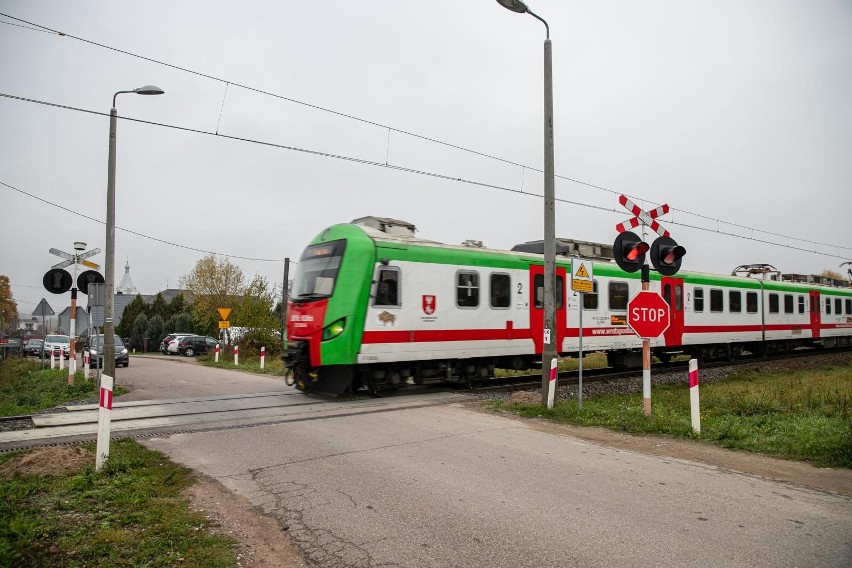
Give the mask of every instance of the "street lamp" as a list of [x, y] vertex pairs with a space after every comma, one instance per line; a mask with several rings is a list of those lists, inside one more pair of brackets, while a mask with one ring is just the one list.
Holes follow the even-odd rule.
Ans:
[[556, 348], [555, 285], [555, 188], [553, 110], [552, 65], [552, 51], [548, 25], [546, 21], [531, 11], [525, 3], [519, 0], [496, 0], [500, 5], [516, 13], [527, 13], [542, 22], [546, 28], [546, 38], [544, 44], [544, 254], [544, 316], [542, 366], [542, 405], [547, 404], [547, 394], [549, 383], [551, 362], [557, 357]]
[[103, 347], [103, 373], [111, 377], [115, 378], [115, 352], [113, 315], [114, 311], [114, 281], [115, 233], [115, 178], [116, 156], [116, 135], [117, 119], [116, 98], [119, 94], [128, 93], [134, 93], [142, 95], [159, 95], [165, 92], [161, 89], [152, 85], [147, 85], [136, 89], [116, 92], [113, 98], [113, 103], [110, 114], [108, 173], [107, 202], [106, 232], [105, 275], [105, 291]]

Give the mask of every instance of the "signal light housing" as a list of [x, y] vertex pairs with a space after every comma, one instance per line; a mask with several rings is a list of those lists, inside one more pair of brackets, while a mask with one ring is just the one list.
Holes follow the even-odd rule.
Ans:
[[667, 276], [671, 276], [677, 273], [680, 269], [682, 258], [686, 253], [686, 249], [682, 246], [678, 245], [676, 241], [669, 237], [659, 237], [653, 243], [651, 249], [651, 262], [655, 269], [661, 274]]
[[46, 290], [54, 294], [61, 294], [66, 292], [72, 288], [73, 284], [73, 278], [70, 273], [63, 269], [59, 268], [55, 268], [48, 271], [43, 278], [43, 284]]
[[635, 272], [640, 270], [645, 261], [645, 256], [650, 248], [648, 244], [642, 241], [634, 232], [626, 231], [619, 234], [614, 243], [613, 248], [614, 257], [619, 267], [626, 272]]
[[83, 294], [88, 294], [88, 289], [90, 284], [104, 284], [105, 282], [103, 275], [96, 271], [88, 270], [83, 272], [78, 276], [77, 287]]

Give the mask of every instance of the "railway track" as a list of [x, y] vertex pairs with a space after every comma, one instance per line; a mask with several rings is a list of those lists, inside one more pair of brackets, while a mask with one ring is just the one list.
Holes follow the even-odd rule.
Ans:
[[[378, 399], [364, 392], [348, 397], [327, 398], [306, 395], [297, 391], [153, 401], [114, 402], [111, 421], [114, 437], [144, 438], [152, 436], [250, 427], [368, 412], [375, 412], [450, 402], [461, 393], [487, 398], [499, 393], [540, 389], [542, 375], [537, 374], [491, 379], [485, 384], [472, 389], [444, 383], [425, 385], [411, 385]], [[98, 406], [94, 403], [61, 407], [53, 412], [0, 418], [0, 453], [20, 450], [35, 446], [77, 443], [94, 440], [97, 429]], [[759, 364], [785, 370], [793, 359], [818, 358], [821, 363], [828, 352], [803, 351], [782, 356], [764, 357], [747, 357], [735, 360], [703, 363], [702, 369], [706, 374], [712, 370]], [[584, 369], [584, 384], [590, 386], [602, 383], [614, 385], [604, 392], [619, 392], [631, 381], [641, 379], [641, 369]], [[688, 362], [684, 361], [653, 365], [652, 377], [666, 377], [665, 382], [686, 382]], [[558, 384], [559, 389], [571, 388], [579, 383], [578, 371], [559, 373]], [[852, 349], [835, 349], [830, 352], [847, 359]]]

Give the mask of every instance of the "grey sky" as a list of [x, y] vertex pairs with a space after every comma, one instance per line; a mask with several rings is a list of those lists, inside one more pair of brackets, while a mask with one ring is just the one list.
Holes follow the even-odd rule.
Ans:
[[[768, 262], [785, 272], [817, 273], [852, 258], [849, 215], [852, 208], [852, 3], [845, 1], [738, 0], [712, 1], [664, 0], [594, 2], [537, 0], [530, 7], [550, 23], [554, 62], [556, 174], [611, 190], [604, 191], [557, 178], [556, 196], [607, 210], [557, 202], [557, 236], [611, 243], [615, 225], [630, 216], [616, 201], [623, 192], [647, 208], [666, 201], [676, 210], [662, 221], [688, 252], [684, 268], [725, 274], [738, 264]], [[0, 12], [118, 49], [535, 168], [542, 169], [542, 92], [544, 27], [536, 19], [504, 10], [494, 0], [251, 2], [77, 2], [0, 0]], [[127, 121], [118, 121], [117, 226], [188, 247], [227, 253], [249, 278], [257, 273], [278, 284], [284, 263], [240, 260], [236, 256], [270, 259], [297, 258], [305, 244], [325, 226], [372, 214], [414, 222], [421, 237], [454, 244], [473, 238], [497, 249], [542, 236], [542, 198], [472, 184]], [[0, 16], [0, 39], [0, 93], [109, 113], [113, 93], [153, 83], [167, 91], [162, 97], [118, 96], [118, 115], [300, 148], [542, 194], [542, 175], [537, 172], [233, 86], [195, 75], [72, 39], [19, 27], [22, 23]], [[0, 182], [102, 221], [105, 217], [108, 118], [0, 97]], [[0, 273], [9, 275], [21, 315], [29, 315], [43, 296], [59, 311], [69, 297], [49, 295], [41, 286], [42, 275], [59, 260], [47, 252], [52, 246], [69, 252], [77, 239], [104, 250], [104, 226], [0, 185]], [[116, 285], [129, 259], [136, 288], [147, 295], [172, 286], [204, 255], [118, 230]], [[818, 251], [825, 255], [720, 235], [685, 224]], [[714, 219], [803, 239], [793, 240], [723, 224]]]

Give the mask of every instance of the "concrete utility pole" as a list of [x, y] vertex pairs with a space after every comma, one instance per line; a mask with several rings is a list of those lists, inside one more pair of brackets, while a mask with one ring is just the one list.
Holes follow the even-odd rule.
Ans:
[[116, 98], [118, 94], [127, 93], [134, 93], [144, 95], [159, 95], [165, 92], [152, 84], [132, 90], [115, 92], [110, 115], [108, 173], [106, 228], [105, 277], [104, 327], [103, 342], [103, 373], [111, 377], [115, 377], [114, 307], [115, 241], [115, 182], [116, 160], [116, 139], [117, 121]]
[[552, 49], [549, 34], [549, 26], [545, 20], [529, 10], [528, 6], [520, 0], [496, 0], [500, 5], [516, 13], [527, 13], [542, 22], [546, 28], [546, 39], [544, 43], [544, 299], [543, 303], [544, 313], [542, 366], [542, 405], [548, 404], [548, 392], [552, 361], [557, 358], [557, 339], [555, 299], [556, 288], [555, 265], [555, 183], [553, 105], [552, 64]]

